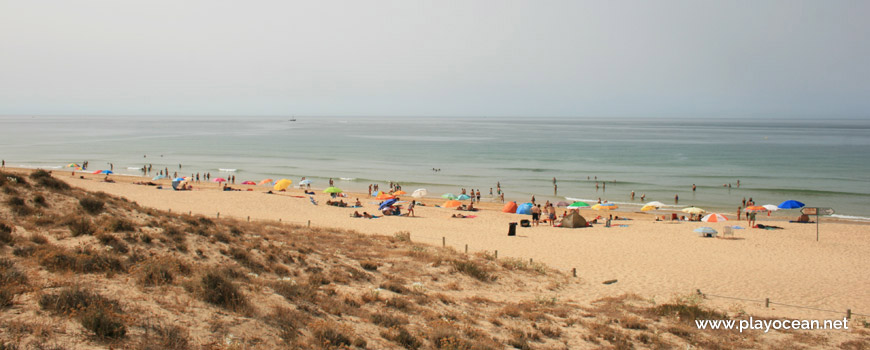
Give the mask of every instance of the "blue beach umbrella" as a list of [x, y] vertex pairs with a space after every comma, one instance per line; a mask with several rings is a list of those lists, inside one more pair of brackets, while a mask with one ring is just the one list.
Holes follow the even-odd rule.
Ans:
[[154, 181], [155, 181], [166, 178], [166, 176], [164, 175], [158, 175], [151, 179]]
[[696, 229], [695, 228], [694, 232], [704, 234], [716, 234], [717, 232], [716, 230], [710, 227], [700, 227]]
[[465, 194], [461, 194], [455, 198], [457, 199], [455, 200], [465, 200], [470, 199], [470, 196]]
[[801, 208], [805, 206], [805, 204], [798, 201], [792, 200], [788, 200], [781, 203], [778, 207], [778, 208], [783, 209], [794, 209]]
[[531, 214], [532, 203], [524, 203], [522, 204], [521, 204], [517, 207], [516, 214], [532, 215]]
[[178, 182], [185, 181], [186, 179], [182, 177], [179, 177], [172, 180], [174, 182]]
[[113, 171], [109, 170], [103, 170], [99, 172], [101, 173], [99, 174], [104, 174], [108, 175], [109, 174], [113, 174]]
[[379, 210], [383, 210], [385, 208], [389, 207], [394, 204], [399, 200], [396, 199], [390, 199], [381, 203], [380, 207], [379, 205]]

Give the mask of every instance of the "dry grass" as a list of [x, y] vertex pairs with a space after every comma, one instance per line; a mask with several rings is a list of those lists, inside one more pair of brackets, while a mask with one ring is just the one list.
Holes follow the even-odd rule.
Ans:
[[693, 300], [678, 300], [658, 306], [633, 295], [605, 298], [586, 306], [561, 300], [562, 289], [570, 290], [573, 281], [543, 265], [517, 259], [496, 259], [492, 253], [465, 255], [452, 250], [412, 243], [409, 231], [375, 238], [344, 230], [317, 229], [272, 223], [254, 223], [166, 213], [102, 193], [85, 193], [44, 172], [32, 176], [0, 175], [0, 344], [37, 349], [63, 348], [55, 344], [73, 344], [87, 348], [185, 349], [379, 349], [383, 348], [454, 349], [673, 348], [750, 348], [837, 347], [855, 350], [867, 345], [858, 332], [854, 339], [826, 338], [793, 331], [780, 338], [748, 334], [699, 332], [690, 325], [695, 318], [727, 318], [725, 313], [708, 309]]

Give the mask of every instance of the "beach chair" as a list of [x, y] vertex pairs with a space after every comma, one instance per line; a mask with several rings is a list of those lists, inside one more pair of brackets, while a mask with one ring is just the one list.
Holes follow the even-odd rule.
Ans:
[[724, 238], [729, 236], [734, 237], [734, 234], [731, 226], [725, 226], [722, 233]]

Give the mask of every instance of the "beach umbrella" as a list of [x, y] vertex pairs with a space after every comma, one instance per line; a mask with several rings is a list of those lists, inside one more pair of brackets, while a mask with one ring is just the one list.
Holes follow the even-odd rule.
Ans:
[[337, 194], [343, 192], [342, 190], [336, 187], [329, 187], [322, 192], [324, 193]]
[[469, 196], [465, 194], [461, 194], [456, 197], [457, 200], [465, 200], [470, 199], [470, 196]]
[[245, 181], [240, 184], [244, 185], [256, 185], [256, 183], [252, 181]]
[[95, 171], [91, 174], [98, 174], [102, 172], [102, 170], [98, 170], [96, 171]]
[[568, 208], [575, 208], [577, 209], [585, 207], [589, 207], [589, 204], [586, 203], [581, 201], [575, 201], [568, 206]]
[[269, 184], [273, 182], [275, 180], [271, 179], [265, 179], [261, 181], [258, 184], [260, 185]]
[[755, 213], [767, 211], [769, 210], [762, 206], [749, 206], [744, 209], [745, 212], [750, 213]]
[[407, 192], [400, 190], [391, 194], [395, 196], [402, 195], [408, 194], [407, 193]]
[[779, 207], [775, 205], [770, 204], [766, 204], [766, 205], [761, 206], [765, 208], [769, 211], [778, 211], [779, 209]]
[[285, 190], [292, 184], [292, 181], [288, 179], [282, 179], [277, 181], [273, 187], [273, 189], [278, 191]]
[[450, 193], [446, 193], [440, 196], [445, 199], [454, 200], [458, 198], [454, 195], [455, 194]]
[[441, 205], [441, 206], [445, 208], [450, 208], [459, 207], [461, 204], [462, 203], [456, 200], [449, 200], [445, 202]]
[[533, 205], [532, 203], [523, 203], [518, 206], [515, 213], [520, 214], [531, 215], [531, 209]]
[[566, 207], [570, 205], [570, 203], [563, 201], [561, 201], [557, 203], [554, 205], [557, 207]]
[[649, 205], [646, 205], [641, 208], [641, 211], [647, 211], [659, 209], [658, 207]]
[[175, 180], [174, 178], [171, 185], [173, 189], [178, 190], [180, 185], [184, 183], [186, 180], [183, 178], [176, 178]]
[[794, 209], [801, 208], [805, 206], [805, 204], [798, 201], [792, 200], [788, 200], [781, 203], [778, 207], [778, 208], [783, 209]]
[[397, 199], [393, 198], [395, 199], [389, 199], [381, 203], [378, 210], [383, 210], [383, 209], [391, 206], [397, 202]]
[[396, 197], [385, 192], [380, 192], [376, 197], [376, 199], [380, 200], [384, 200], [396, 198]]
[[212, 179], [213, 182], [217, 182], [219, 183], [228, 181], [226, 179], [218, 177], [219, 178]]
[[187, 180], [183, 177], [179, 177], [174, 179], [171, 181], [176, 182], [184, 181]]
[[417, 189], [412, 193], [412, 197], [417, 198], [421, 198], [426, 196], [427, 194], [428, 196], [428, 191], [425, 189]]
[[154, 181], [155, 181], [166, 178], [166, 176], [164, 175], [158, 175], [151, 179]]
[[654, 206], [660, 208], [665, 206], [665, 204], [661, 202], [657, 201], [653, 201], [645, 204], [645, 206]]
[[81, 166], [75, 163], [71, 163], [66, 166], [67, 167], [74, 168], [78, 168]]
[[610, 210], [617, 209], [618, 207], [616, 204], [612, 203], [604, 203], [602, 204], [598, 204], [594, 206], [593, 205], [593, 209], [598, 210]]
[[690, 214], [703, 214], [707, 212], [703, 209], [695, 207], [689, 207], [681, 210], [682, 212]]
[[694, 230], [694, 232], [699, 233], [699, 235], [703, 236], [707, 236], [707, 235], [711, 236], [715, 236], [718, 232], [714, 229], [710, 227], [700, 227]]
[[299, 185], [307, 185], [312, 183], [311, 180], [305, 179], [307, 180], [303, 180], [299, 182]]
[[701, 221], [706, 222], [721, 222], [726, 221], [729, 219], [727, 217], [721, 214], [720, 214], [712, 213], [714, 214], [709, 214], [705, 216], [701, 219]]

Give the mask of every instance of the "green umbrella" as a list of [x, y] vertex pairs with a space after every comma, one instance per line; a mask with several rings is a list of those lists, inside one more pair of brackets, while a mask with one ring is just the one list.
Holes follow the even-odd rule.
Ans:
[[342, 190], [338, 188], [334, 187], [329, 187], [322, 192], [324, 193], [342, 193]]
[[449, 200], [453, 200], [458, 199], [456, 198], [458, 197], [451, 193], [446, 193], [441, 196], [441, 197]]
[[575, 208], [588, 207], [590, 206], [586, 203], [581, 201], [576, 201], [568, 206], [568, 208]]

